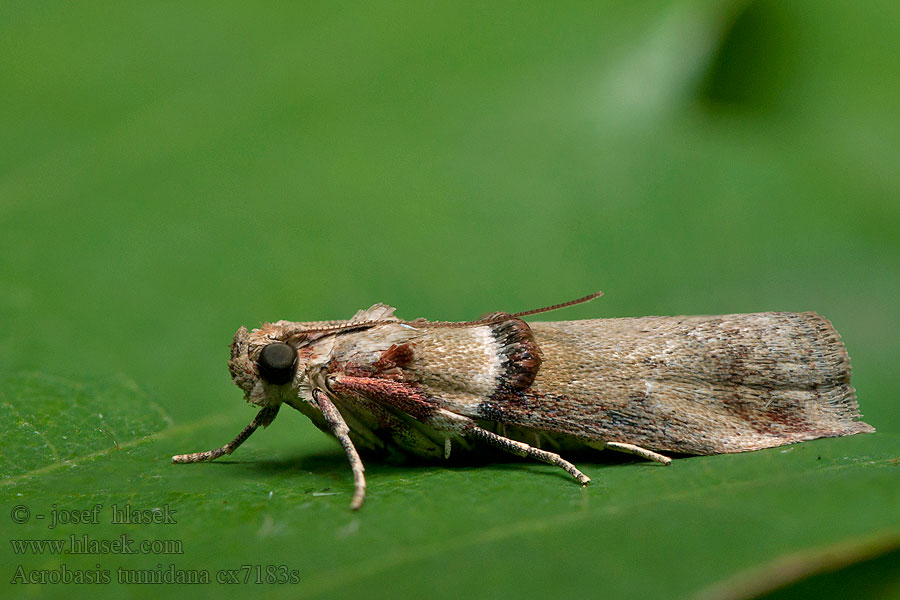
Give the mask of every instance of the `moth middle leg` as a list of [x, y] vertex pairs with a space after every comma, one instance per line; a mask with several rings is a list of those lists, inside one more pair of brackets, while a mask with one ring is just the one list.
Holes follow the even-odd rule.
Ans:
[[364, 473], [364, 466], [358, 453], [349, 436], [350, 430], [338, 409], [323, 390], [316, 387], [313, 391], [314, 400], [317, 404], [333, 434], [344, 449], [350, 464], [354, 479], [354, 493], [350, 505], [352, 510], [358, 510], [363, 504], [365, 497], [366, 483]]
[[[422, 423], [436, 431], [447, 434], [447, 439], [458, 436], [472, 441], [476, 441], [519, 456], [530, 458], [558, 466], [570, 474], [583, 485], [587, 485], [591, 480], [573, 465], [557, 454], [539, 449], [520, 441], [514, 440], [491, 432], [478, 426], [474, 420], [441, 407], [440, 402], [424, 393], [418, 388], [406, 383], [348, 376], [336, 376], [331, 379], [331, 388], [340, 394], [364, 397], [383, 405], [388, 406]], [[445, 456], [449, 456], [449, 444], [445, 449]]]

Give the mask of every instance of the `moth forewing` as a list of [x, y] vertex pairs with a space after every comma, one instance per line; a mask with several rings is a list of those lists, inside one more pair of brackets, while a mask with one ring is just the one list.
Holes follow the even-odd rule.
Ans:
[[[830, 322], [814, 313], [761, 313], [700, 317], [655, 317], [531, 323], [532, 332], [543, 353], [543, 364], [532, 386], [523, 394], [493, 399], [483, 409], [506, 423], [585, 438], [629, 443], [657, 450], [693, 454], [710, 454], [754, 450], [806, 440], [873, 431], [872, 427], [860, 421], [846, 351]], [[518, 400], [529, 408], [521, 411], [510, 404]]]
[[700, 317], [654, 317], [525, 323], [521, 317], [592, 299], [594, 294], [572, 302], [518, 314], [492, 313], [477, 321], [458, 323], [398, 320], [392, 308], [379, 303], [345, 321], [293, 322], [280, 320], [252, 331], [239, 329], [232, 344], [229, 370], [248, 401], [260, 407], [259, 415], [230, 443], [213, 451], [174, 456], [173, 462], [200, 462], [231, 453], [259, 427], [269, 425], [283, 402], [306, 414], [316, 426], [339, 439], [355, 475], [352, 508], [361, 506], [365, 493], [365, 477], [357, 449], [417, 455], [440, 460], [463, 453], [499, 450], [557, 465], [585, 485], [590, 479], [549, 447], [563, 451], [583, 447], [612, 449], [666, 464], [671, 460], [656, 451], [701, 454], [748, 451], [811, 439], [874, 431], [859, 418], [846, 351], [829, 321], [813, 313], [765, 313]]

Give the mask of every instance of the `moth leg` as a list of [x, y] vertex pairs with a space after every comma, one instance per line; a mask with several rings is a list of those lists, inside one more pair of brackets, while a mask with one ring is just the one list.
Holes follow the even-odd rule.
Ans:
[[584, 474], [573, 465], [557, 454], [539, 449], [518, 441], [495, 434], [475, 425], [470, 425], [463, 430], [464, 435], [488, 444], [505, 451], [523, 457], [527, 457], [558, 466], [565, 470], [584, 486], [590, 483], [590, 478]]
[[627, 443], [611, 442], [605, 442], [604, 446], [609, 449], [638, 456], [646, 459], [660, 463], [664, 465], [669, 465], [673, 459], [641, 447]]
[[321, 389], [315, 388], [313, 392], [313, 396], [333, 434], [338, 440], [344, 449], [350, 463], [354, 479], [354, 492], [350, 506], [352, 510], [358, 510], [362, 505], [365, 498], [366, 483], [364, 475], [364, 466], [349, 436], [349, 428], [335, 405]]
[[214, 460], [226, 454], [230, 454], [252, 435], [259, 426], [267, 427], [277, 415], [280, 405], [274, 406], [268, 406], [260, 410], [251, 422], [229, 443], [217, 449], [208, 451], [188, 454], [176, 455], [172, 457], [173, 463], [190, 463]]

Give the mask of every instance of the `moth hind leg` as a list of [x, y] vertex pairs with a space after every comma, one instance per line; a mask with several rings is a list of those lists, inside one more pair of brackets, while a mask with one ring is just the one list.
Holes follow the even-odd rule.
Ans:
[[609, 449], [641, 457], [667, 466], [671, 463], [672, 459], [663, 455], [657, 453], [639, 446], [631, 444], [618, 442], [603, 442], [599, 449]]
[[504, 451], [523, 457], [530, 458], [558, 466], [567, 472], [583, 485], [589, 484], [591, 479], [570, 463], [557, 454], [539, 449], [522, 442], [501, 436], [473, 424], [465, 428], [464, 434], [468, 437], [482, 442]]

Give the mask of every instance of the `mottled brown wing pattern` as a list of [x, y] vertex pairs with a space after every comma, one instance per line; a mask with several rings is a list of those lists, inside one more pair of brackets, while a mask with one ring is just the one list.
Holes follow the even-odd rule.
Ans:
[[538, 430], [562, 433], [589, 439], [626, 442], [657, 450], [699, 454], [747, 451], [811, 439], [874, 431], [861, 420], [850, 379], [849, 359], [837, 333], [826, 319], [814, 313], [760, 313], [703, 317], [655, 317], [531, 323], [531, 328], [544, 360], [532, 386], [521, 392], [496, 395], [482, 405], [475, 416]]

